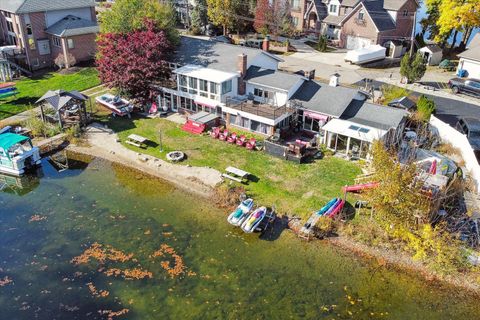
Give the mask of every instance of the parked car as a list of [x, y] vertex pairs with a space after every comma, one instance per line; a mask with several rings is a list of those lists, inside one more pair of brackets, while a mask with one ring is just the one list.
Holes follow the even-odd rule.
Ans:
[[461, 93], [465, 93], [473, 95], [480, 97], [480, 80], [478, 79], [469, 78], [465, 79], [461, 78], [454, 78], [448, 81], [449, 86], [455, 94]]
[[458, 121], [455, 127], [458, 131], [466, 135], [471, 146], [478, 160], [480, 160], [480, 119], [475, 118], [471, 117], [461, 117]]

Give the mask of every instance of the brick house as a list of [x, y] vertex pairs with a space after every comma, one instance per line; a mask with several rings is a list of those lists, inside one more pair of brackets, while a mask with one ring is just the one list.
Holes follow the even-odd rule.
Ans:
[[95, 38], [99, 30], [96, 17], [94, 0], [9, 0], [0, 2], [0, 45], [17, 46], [14, 54], [10, 54], [7, 58], [21, 66], [32, 71], [47, 67], [51, 67], [61, 54], [64, 60], [63, 66], [68, 67], [72, 64], [68, 57], [73, 56], [76, 62], [86, 61], [92, 59], [96, 51]]
[[414, 24], [414, 15], [419, 6], [418, 0], [291, 0], [291, 13], [298, 30], [324, 35], [338, 46], [343, 48], [354, 49], [364, 47], [370, 44], [378, 44], [383, 45], [390, 41], [402, 42], [410, 40]]

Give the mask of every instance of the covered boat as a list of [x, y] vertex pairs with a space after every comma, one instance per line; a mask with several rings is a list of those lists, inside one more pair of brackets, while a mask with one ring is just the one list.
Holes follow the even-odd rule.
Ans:
[[41, 164], [41, 160], [38, 147], [34, 147], [29, 137], [8, 132], [0, 134], [0, 172], [17, 176], [20, 176], [24, 174], [26, 169], [32, 168]]
[[251, 233], [255, 231], [262, 221], [266, 216], [267, 212], [267, 208], [265, 207], [260, 207], [248, 216], [241, 226], [244, 232], [249, 233]]
[[126, 115], [130, 117], [130, 114], [134, 109], [133, 105], [127, 100], [111, 94], [105, 94], [96, 98], [96, 102], [100, 104], [113, 112], [114, 115], [122, 116], [122, 117]]
[[245, 220], [248, 216], [253, 207], [254, 203], [253, 199], [250, 198], [245, 200], [228, 216], [227, 221], [231, 224], [235, 226], [240, 226]]
[[362, 64], [375, 61], [382, 60], [386, 58], [386, 48], [380, 45], [372, 45], [367, 47], [359, 49], [353, 50], [348, 51], [346, 55], [344, 60], [353, 64]]

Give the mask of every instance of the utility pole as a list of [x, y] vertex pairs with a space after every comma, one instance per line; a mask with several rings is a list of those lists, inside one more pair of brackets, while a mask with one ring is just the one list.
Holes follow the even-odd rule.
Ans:
[[413, 56], [413, 50], [415, 41], [416, 21], [416, 16], [418, 7], [414, 13], [413, 20], [413, 25], [411, 39], [410, 57], [411, 59]]

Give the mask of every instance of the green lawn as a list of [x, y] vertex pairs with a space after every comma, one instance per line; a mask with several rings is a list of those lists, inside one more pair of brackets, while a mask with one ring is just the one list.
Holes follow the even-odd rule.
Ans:
[[[189, 164], [193, 166], [208, 166], [223, 172], [227, 166], [234, 166], [249, 172], [255, 176], [249, 184], [245, 186], [248, 194], [264, 205], [276, 205], [278, 212], [308, 216], [313, 210], [318, 209], [333, 197], [341, 195], [340, 187], [351, 183], [360, 170], [356, 164], [334, 157], [328, 157], [310, 164], [298, 164], [273, 157], [262, 152], [253, 151], [204, 136], [192, 135], [181, 130], [179, 125], [163, 119], [138, 119], [134, 120], [119, 118], [108, 120], [109, 127], [116, 131], [123, 142], [130, 133], [136, 133], [149, 139], [154, 142], [145, 150], [123, 143], [127, 148], [165, 159], [166, 153], [173, 150], [180, 150], [185, 152], [188, 159], [181, 164]], [[159, 152], [159, 132], [162, 132], [162, 143], [164, 152]]]
[[54, 72], [48, 73], [37, 77], [27, 78], [23, 78], [16, 82], [19, 94], [5, 99], [0, 99], [0, 119], [4, 119], [11, 116], [32, 108], [35, 101], [43, 95], [46, 91], [59, 89], [83, 91], [84, 90], [99, 85], [100, 83], [97, 72], [95, 68], [89, 67], [91, 68], [84, 68], [77, 72], [69, 74], [61, 74]]

